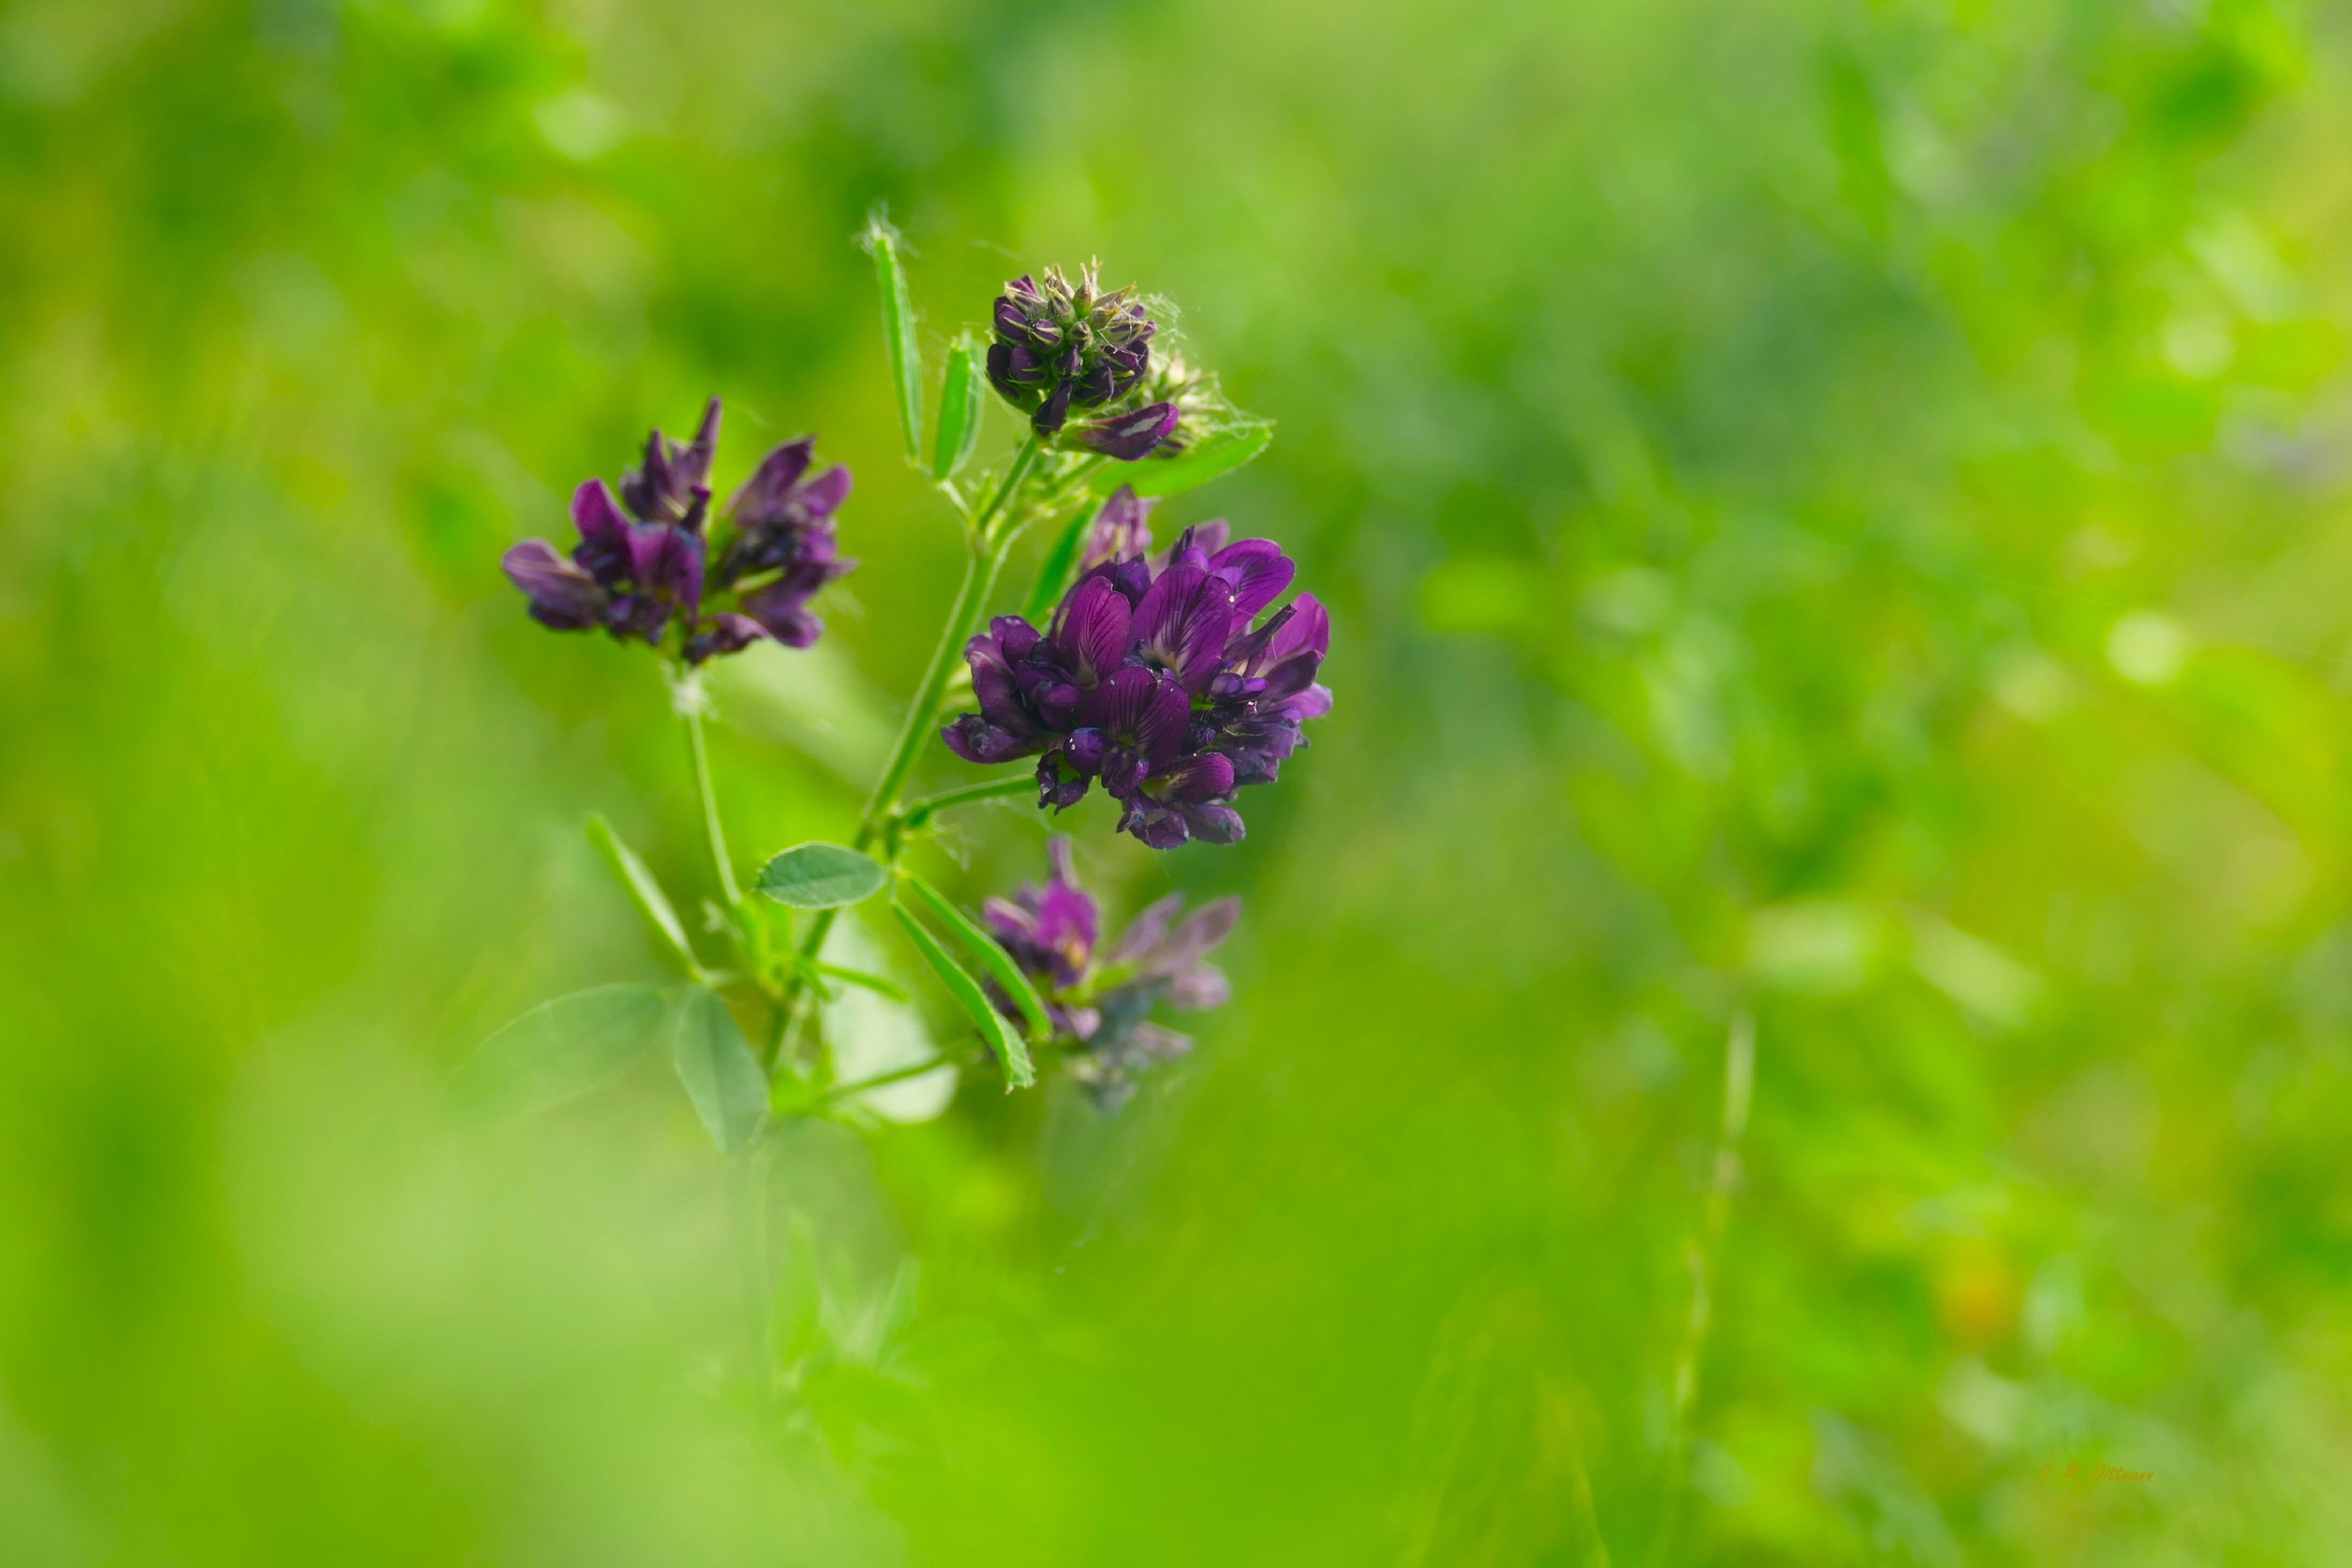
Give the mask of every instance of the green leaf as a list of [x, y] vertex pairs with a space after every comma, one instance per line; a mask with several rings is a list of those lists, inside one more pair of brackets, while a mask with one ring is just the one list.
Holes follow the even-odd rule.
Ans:
[[932, 470], [935, 479], [945, 482], [966, 466], [977, 444], [984, 405], [978, 353], [970, 336], [960, 336], [950, 349], [942, 390]]
[[1024, 617], [1035, 626], [1044, 627], [1066, 589], [1088, 532], [1099, 510], [1082, 510], [1071, 519], [1050, 544], [1023, 610]]
[[544, 1109], [586, 1094], [619, 1076], [655, 1038], [667, 1007], [663, 991], [646, 984], [613, 984], [579, 992], [541, 1004], [511, 1021], [487, 1038], [459, 1069], [455, 1086], [462, 1102], [487, 1114], [517, 1114]]
[[689, 976], [698, 976], [702, 971], [679, 917], [648, 867], [618, 836], [605, 818], [593, 815], [588, 821], [588, 837], [615, 874], [667, 958]]
[[992, 935], [920, 877], [902, 872], [903, 884], [931, 916], [949, 930], [974, 961], [980, 964], [1013, 1001], [1027, 1021], [1033, 1033], [1041, 1038], [1051, 1035], [1053, 1024], [1031, 980]]
[[1244, 465], [1260, 456], [1272, 442], [1272, 424], [1259, 422], [1229, 426], [1204, 436], [1181, 457], [1165, 460], [1148, 458], [1133, 463], [1109, 463], [1097, 472], [1090, 484], [1097, 493], [1108, 494], [1122, 484], [1129, 484], [1139, 497], [1169, 497], [1192, 489]]
[[720, 1152], [730, 1153], [744, 1146], [756, 1131], [767, 1110], [769, 1091], [765, 1075], [733, 1016], [721, 998], [708, 987], [695, 986], [687, 990], [673, 1016], [672, 1055], [675, 1069], [699, 1117]]
[[881, 300], [886, 348], [910, 459], [921, 461], [923, 414], [920, 351], [915, 331], [913, 311], [898, 247], [899, 236], [877, 213], [869, 222], [864, 237], [874, 260]]
[[1005, 1073], [1009, 1090], [1034, 1084], [1036, 1075], [1025, 1044], [989, 1001], [978, 982], [962, 968], [940, 942], [902, 906], [893, 902], [892, 910], [912, 942], [992, 1047]]
[[882, 868], [869, 857], [846, 846], [814, 841], [786, 850], [772, 858], [761, 871], [756, 889], [776, 901], [796, 909], [815, 910], [843, 907], [858, 903], [882, 889], [887, 878]]

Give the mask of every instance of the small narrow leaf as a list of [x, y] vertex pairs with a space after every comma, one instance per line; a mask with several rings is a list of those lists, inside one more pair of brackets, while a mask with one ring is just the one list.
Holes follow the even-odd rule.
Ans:
[[1247, 464], [1262, 454], [1271, 443], [1274, 429], [1269, 423], [1236, 425], [1203, 437], [1181, 458], [1107, 464], [1092, 479], [1092, 488], [1106, 495], [1121, 484], [1130, 484], [1139, 497], [1168, 497], [1188, 491]]
[[932, 468], [933, 478], [945, 482], [966, 466], [977, 444], [984, 405], [978, 353], [969, 336], [960, 336], [950, 349], [942, 389]]
[[942, 944], [902, 906], [893, 902], [892, 911], [912, 942], [992, 1047], [1005, 1073], [1009, 1089], [1031, 1086], [1036, 1076], [1025, 1044], [989, 1001], [979, 983], [962, 968]]
[[1040, 628], [1045, 626], [1066, 590], [1096, 515], [1093, 510], [1082, 510], [1069, 521], [1049, 545], [1024, 608], [1024, 618]]
[[517, 1114], [542, 1109], [584, 1095], [620, 1075], [656, 1037], [667, 1007], [662, 991], [646, 984], [612, 984], [576, 993], [544, 1003], [526, 1012], [488, 1037], [459, 1069], [454, 1087], [464, 1104], [488, 1114]]
[[756, 889], [779, 902], [796, 909], [815, 910], [843, 907], [858, 903], [882, 889], [887, 878], [882, 868], [868, 856], [847, 847], [824, 842], [812, 842], [783, 851], [770, 860], [760, 873]]
[[620, 837], [603, 816], [592, 816], [588, 822], [588, 837], [614, 871], [668, 959], [690, 977], [702, 972], [679, 917], [648, 867]]
[[864, 237], [874, 259], [880, 295], [886, 349], [910, 459], [921, 462], [923, 416], [920, 353], [897, 233], [878, 214], [870, 220]]
[[769, 1093], [766, 1077], [731, 1012], [717, 994], [701, 985], [688, 988], [673, 1015], [672, 1055], [675, 1069], [702, 1122], [722, 1152], [731, 1153], [748, 1143], [766, 1113]]
[[906, 888], [935, 920], [946, 927], [969, 954], [1007, 994], [1026, 1019], [1033, 1033], [1041, 1038], [1051, 1035], [1053, 1024], [1031, 980], [991, 933], [923, 879], [908, 872], [901, 876]]

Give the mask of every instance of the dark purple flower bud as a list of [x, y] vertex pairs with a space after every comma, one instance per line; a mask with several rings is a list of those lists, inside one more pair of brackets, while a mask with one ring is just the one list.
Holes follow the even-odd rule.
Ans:
[[989, 379], [1000, 395], [1030, 418], [1038, 436], [1051, 437], [1061, 431], [1072, 410], [1107, 406], [1126, 397], [1139, 384], [1150, 364], [1150, 341], [1156, 328], [1130, 288], [1105, 294], [1090, 264], [1074, 285], [1056, 267], [1045, 268], [1042, 284], [1027, 275], [1008, 284], [992, 310], [994, 338], [986, 359]]
[[1148, 456], [1175, 430], [1179, 416], [1175, 405], [1164, 403], [1151, 405], [1090, 425], [1078, 433], [1077, 440], [1088, 448], [1119, 461], [1137, 461]]

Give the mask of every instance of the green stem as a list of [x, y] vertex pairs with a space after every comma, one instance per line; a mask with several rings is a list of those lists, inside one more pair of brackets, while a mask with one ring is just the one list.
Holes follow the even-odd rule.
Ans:
[[1732, 1019], [1727, 1044], [1722, 1118], [1699, 1232], [1689, 1243], [1685, 1259], [1693, 1290], [1671, 1391], [1665, 1461], [1668, 1468], [1661, 1495], [1660, 1512], [1648, 1559], [1654, 1568], [1663, 1568], [1672, 1556], [1686, 1476], [1684, 1452], [1688, 1416], [1695, 1401], [1703, 1351], [1712, 1315], [1711, 1273], [1727, 1216], [1729, 1199], [1740, 1174], [1738, 1147], [1746, 1125], [1752, 1091], [1755, 1040], [1752, 1016], [1743, 1011]]
[[[889, 758], [865, 803], [853, 847], [868, 851], [887, 825], [928, 735], [961, 650], [972, 633], [1020, 531], [1006, 529], [999, 539], [991, 531], [1034, 467], [1040, 451], [1035, 436], [1026, 436], [992, 499], [971, 521], [963, 576], [941, 635], [906, 714]], [[780, 1058], [795, 1041], [807, 1013], [811, 991], [796, 978], [787, 984], [791, 1002], [779, 1037]], [[827, 909], [815, 914], [799, 951], [812, 963], [817, 959], [839, 910]]]
[[1034, 773], [1024, 773], [1013, 776], [993, 779], [954, 789], [910, 802], [898, 810], [898, 821], [908, 829], [920, 827], [939, 812], [979, 801], [1024, 795], [1037, 788]]
[[741, 905], [742, 897], [732, 869], [715, 795], [703, 730], [699, 684], [689, 689], [682, 688], [682, 706], [689, 737], [691, 753], [704, 816], [706, 829], [718, 876], [729, 910], [733, 910]]
[[829, 1104], [855, 1095], [926, 1075], [943, 1066], [953, 1065], [954, 1058], [940, 1054], [922, 1062], [888, 1071], [855, 1083], [838, 1086], [825, 1091], [817, 1100], [818, 1105]]

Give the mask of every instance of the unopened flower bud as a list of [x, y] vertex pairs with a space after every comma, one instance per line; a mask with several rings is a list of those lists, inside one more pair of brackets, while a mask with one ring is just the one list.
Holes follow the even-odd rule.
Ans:
[[1026, 416], [1039, 437], [1059, 434], [1073, 409], [1098, 408], [1127, 397], [1150, 368], [1150, 341], [1157, 328], [1129, 286], [1105, 294], [1091, 263], [1074, 284], [1055, 266], [1044, 268], [1042, 283], [1028, 275], [1008, 283], [993, 309], [994, 340], [987, 354], [987, 374], [999, 394]]

